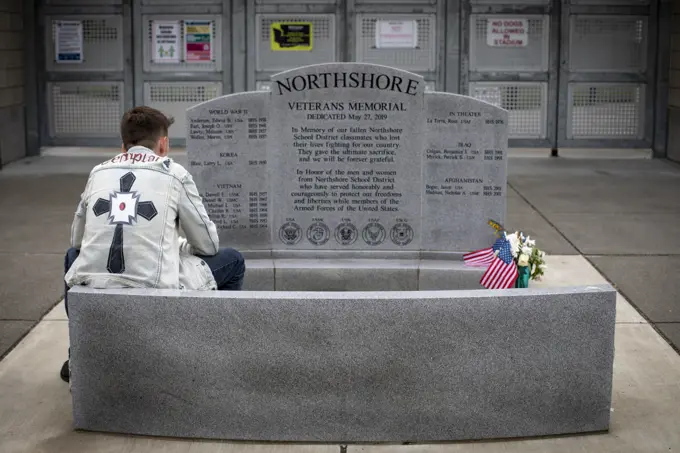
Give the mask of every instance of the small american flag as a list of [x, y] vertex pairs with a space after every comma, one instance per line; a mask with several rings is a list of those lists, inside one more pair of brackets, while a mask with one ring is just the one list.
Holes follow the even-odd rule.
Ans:
[[513, 287], [518, 276], [518, 270], [512, 256], [510, 244], [506, 238], [500, 238], [503, 242], [500, 247], [497, 255], [493, 257], [491, 263], [480, 281], [481, 285], [488, 289], [505, 289]]
[[463, 258], [465, 263], [470, 266], [479, 267], [484, 267], [490, 265], [494, 259], [496, 251], [501, 249], [503, 243], [508, 241], [503, 237], [497, 240], [491, 247], [472, 252], [465, 254]]

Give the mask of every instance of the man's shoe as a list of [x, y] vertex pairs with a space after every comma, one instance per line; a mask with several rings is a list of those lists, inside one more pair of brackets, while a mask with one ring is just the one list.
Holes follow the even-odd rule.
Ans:
[[70, 377], [69, 360], [68, 360], [66, 361], [65, 361], [61, 369], [60, 374], [61, 378], [66, 382], [70, 382]]

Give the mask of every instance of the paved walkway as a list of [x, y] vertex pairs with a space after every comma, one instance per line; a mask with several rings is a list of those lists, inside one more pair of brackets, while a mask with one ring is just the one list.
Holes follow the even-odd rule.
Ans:
[[[680, 167], [662, 160], [621, 160], [517, 158], [510, 161], [507, 227], [527, 230], [549, 254], [549, 277], [541, 285], [579, 285], [610, 281], [620, 292], [617, 309], [612, 426], [608, 434], [540, 439], [408, 446], [348, 446], [347, 452], [452, 452], [465, 451], [544, 452], [559, 451], [666, 452], [680, 449], [680, 421], [678, 405], [680, 398], [680, 358], [671, 344], [680, 345], [680, 190]], [[307, 445], [199, 442], [76, 432], [72, 430], [68, 386], [59, 379], [58, 370], [66, 355], [68, 331], [61, 300], [63, 263], [73, 211], [90, 169], [106, 157], [100, 152], [85, 158], [80, 150], [61, 149], [11, 165], [0, 171], [0, 330], [0, 391], [0, 452], [143, 452], [154, 451], [341, 452], [340, 445]], [[181, 154], [177, 161], [186, 162]]]

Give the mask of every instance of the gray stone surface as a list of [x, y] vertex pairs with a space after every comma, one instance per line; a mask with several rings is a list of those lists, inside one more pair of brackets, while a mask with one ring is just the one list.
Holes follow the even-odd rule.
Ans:
[[271, 259], [246, 259], [246, 271], [243, 284], [243, 290], [254, 291], [275, 291], [274, 270], [274, 261]]
[[422, 250], [472, 251], [487, 247], [495, 241], [494, 231], [487, 222], [492, 219], [504, 225], [506, 210], [508, 119], [507, 111], [485, 102], [470, 97], [446, 93], [435, 92], [426, 94], [425, 101], [427, 140], [422, 157], [423, 173]]
[[330, 260], [302, 259], [279, 259], [275, 261], [276, 271], [276, 291], [416, 291], [418, 287], [418, 260], [377, 259], [334, 259]]
[[274, 249], [343, 249], [418, 250], [420, 246], [421, 220], [421, 171], [419, 163], [424, 145], [424, 81], [421, 76], [394, 68], [362, 63], [330, 63], [297, 68], [272, 76], [268, 148], [272, 182], [272, 240]]
[[459, 252], [433, 251], [424, 251], [420, 253], [420, 258], [424, 260], [439, 260], [458, 261], [462, 261], [465, 253]]
[[187, 110], [187, 140], [186, 144], [189, 166], [210, 217], [216, 223], [221, 241], [237, 249], [254, 250], [271, 248], [269, 224], [269, 187], [267, 179], [267, 153], [266, 149], [267, 125], [267, 102], [269, 95], [265, 92], [247, 92], [228, 95], [202, 103]]
[[437, 260], [421, 260], [419, 264], [418, 285], [418, 290], [448, 290], [471, 289], [484, 289], [480, 283], [482, 276], [486, 269], [466, 266], [463, 262], [459, 261]]
[[615, 290], [606, 285], [580, 288], [534, 289], [499, 291], [438, 291], [370, 293], [206, 292], [190, 293], [166, 290], [93, 291], [78, 287], [69, 298], [74, 423], [76, 429], [181, 437], [297, 441], [425, 441], [500, 438], [600, 431], [609, 428], [615, 320]]
[[272, 257], [276, 259], [313, 259], [317, 260], [338, 259], [369, 259], [374, 260], [378, 259], [401, 260], [418, 260], [421, 256], [421, 252], [417, 251], [383, 251], [361, 250], [273, 250]]
[[[246, 272], [243, 290], [254, 291], [401, 291], [483, 289], [479, 283], [485, 269], [465, 266], [458, 254], [438, 252], [429, 252], [433, 259], [420, 259], [416, 257], [384, 258], [318, 256], [308, 257], [286, 258], [246, 259]], [[336, 251], [324, 251], [328, 254], [340, 253]]]

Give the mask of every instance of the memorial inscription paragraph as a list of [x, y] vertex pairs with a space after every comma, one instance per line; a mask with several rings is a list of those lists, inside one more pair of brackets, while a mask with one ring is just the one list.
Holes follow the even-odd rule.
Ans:
[[494, 231], [490, 226], [485, 227], [490, 219], [503, 224], [505, 220], [506, 206], [508, 121], [507, 111], [485, 102], [470, 97], [445, 93], [433, 92], [425, 95], [427, 139], [423, 156], [423, 222], [422, 249], [430, 251], [452, 251], [465, 252], [487, 247], [494, 242]]
[[244, 92], [216, 98], [193, 107], [187, 111], [188, 128], [186, 145], [190, 171], [194, 177], [210, 218], [216, 224], [221, 242], [230, 246], [250, 250], [271, 249], [271, 236], [269, 228], [269, 186], [267, 176], [267, 158], [266, 141], [268, 132], [267, 106], [269, 94], [265, 92]]
[[272, 241], [275, 248], [304, 249], [347, 249], [416, 250], [420, 248], [421, 204], [421, 154], [424, 147], [424, 81], [421, 76], [385, 66], [357, 63], [331, 63], [298, 68], [272, 76], [268, 146], [273, 191], [272, 196]]

